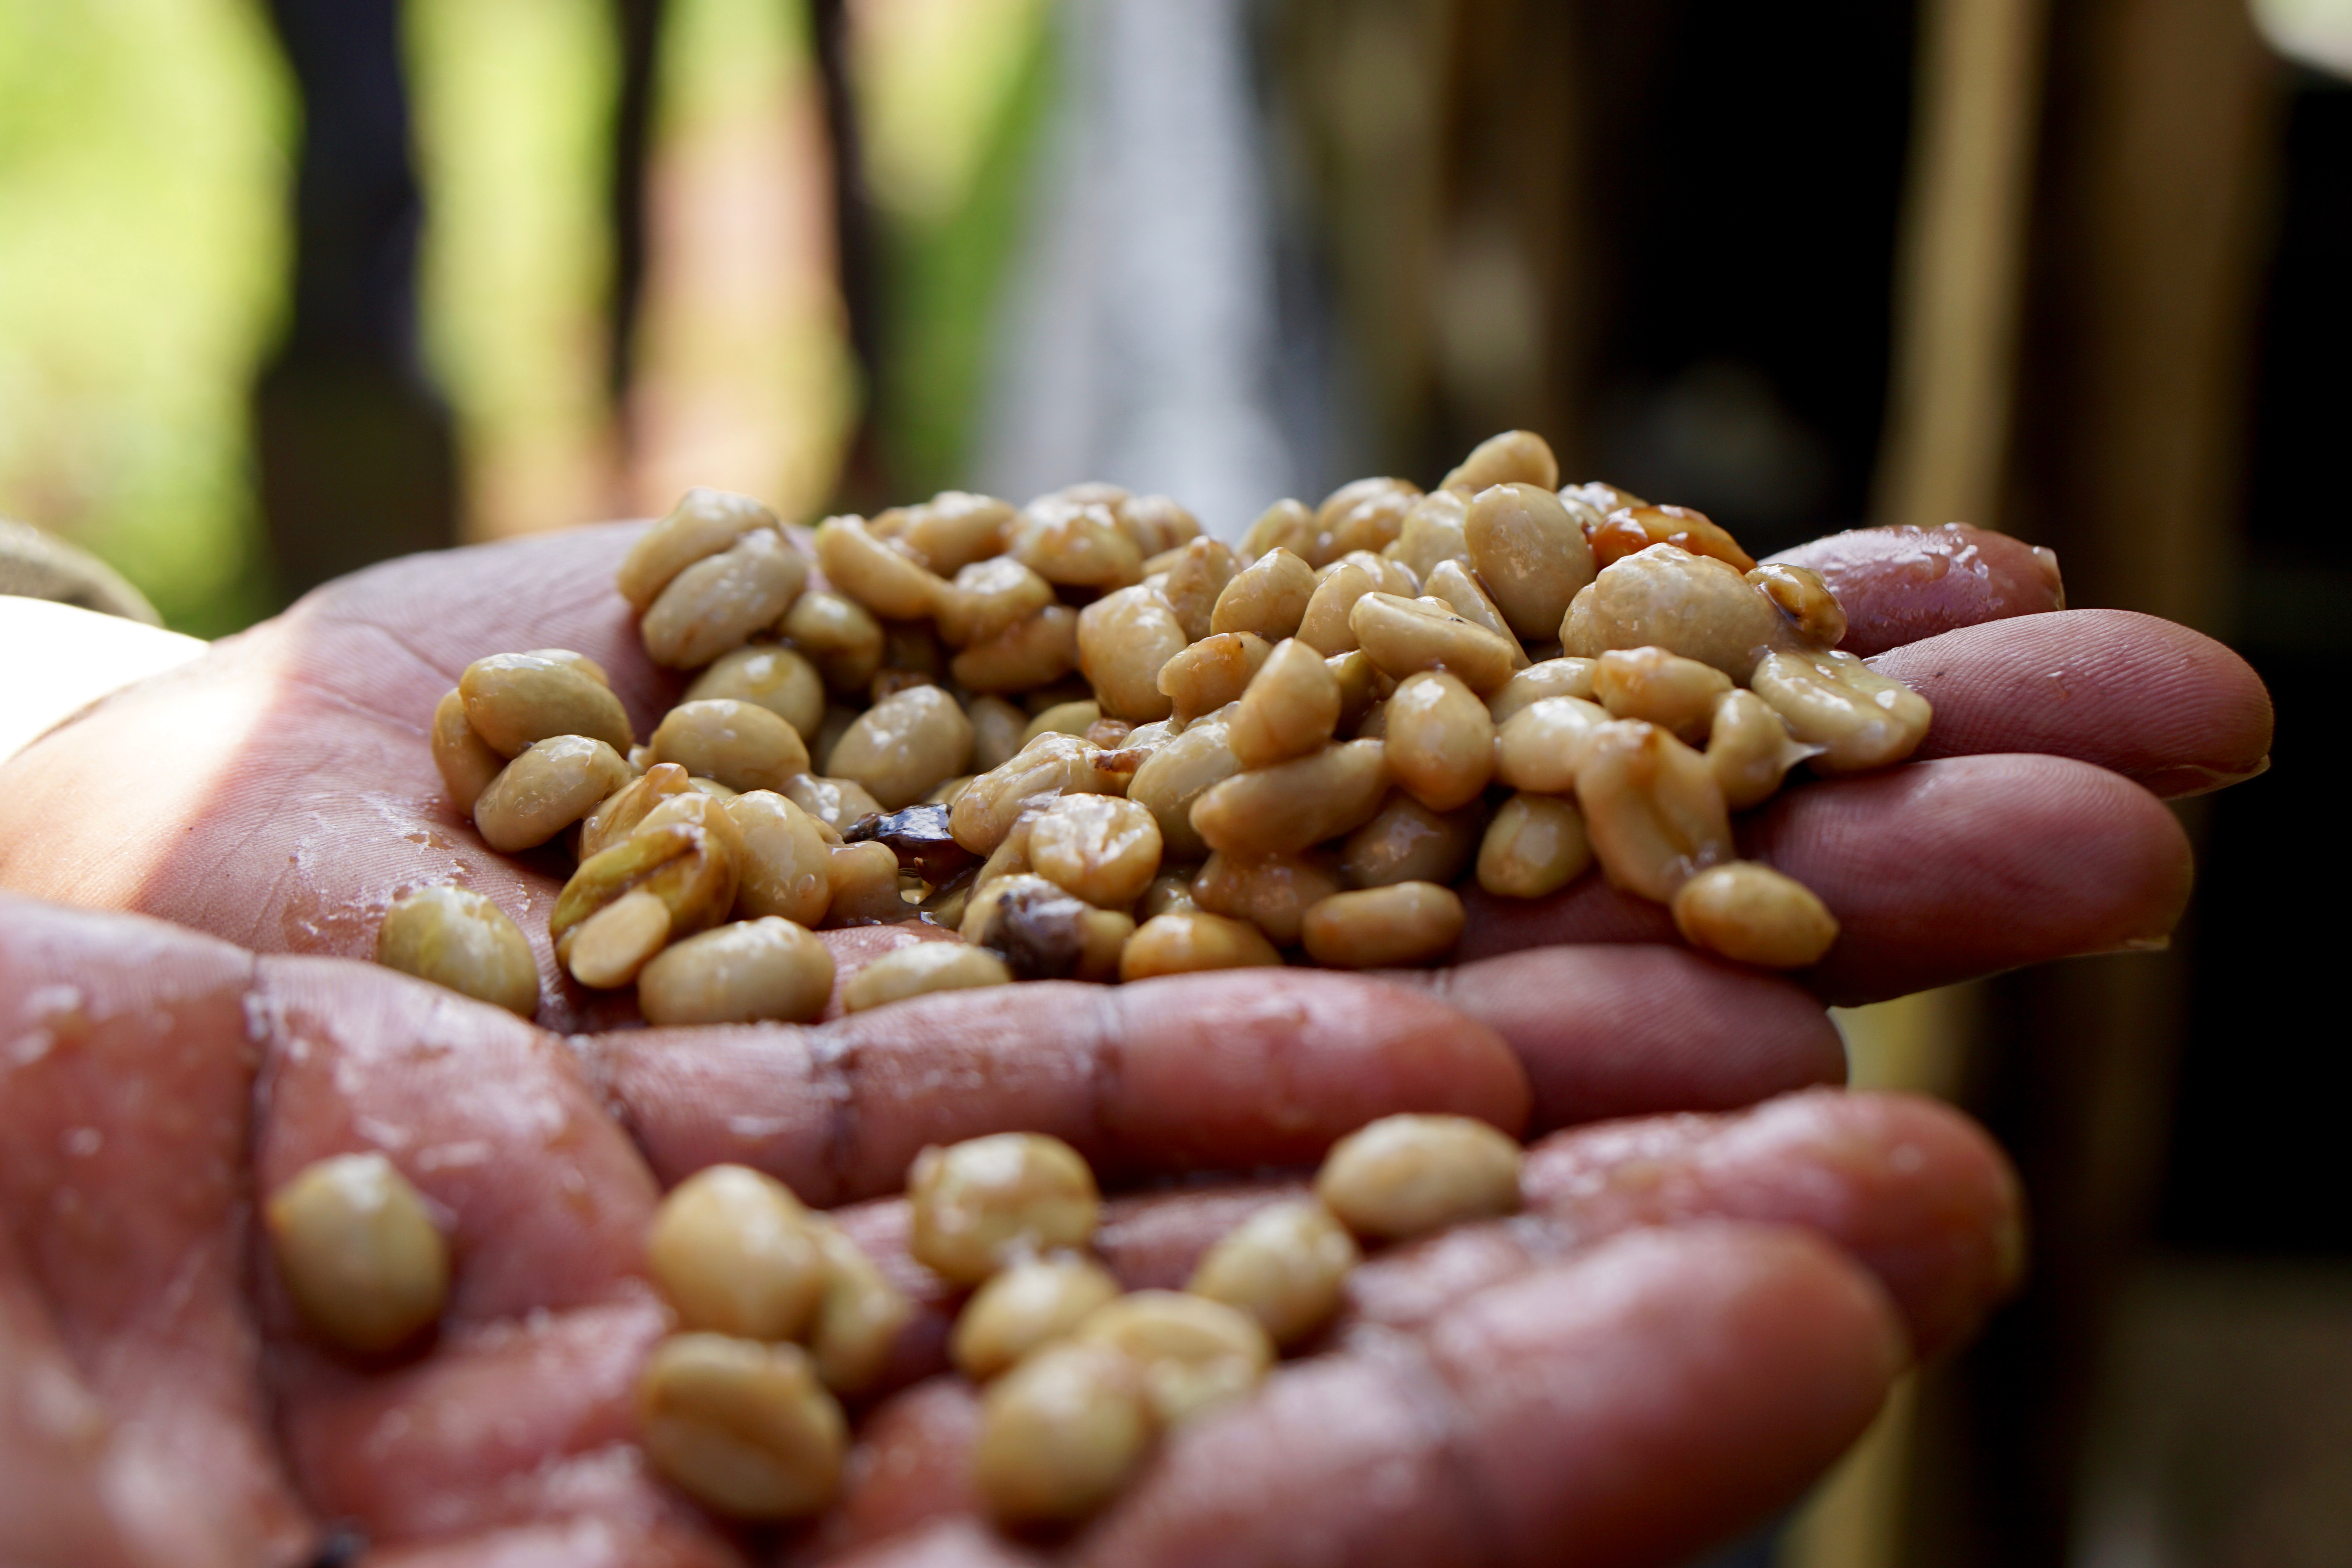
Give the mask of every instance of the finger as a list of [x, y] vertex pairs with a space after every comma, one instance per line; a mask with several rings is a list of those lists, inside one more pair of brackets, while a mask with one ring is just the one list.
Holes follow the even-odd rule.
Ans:
[[[28, 1427], [0, 1418], [0, 1474], [60, 1476], [56, 1490], [43, 1483], [31, 1509], [0, 1505], [0, 1560], [237, 1563], [278, 1560], [299, 1552], [311, 1529], [270, 1448], [268, 1415], [257, 1394], [257, 1352], [242, 1290], [243, 1158], [248, 1131], [252, 1071], [244, 1007], [253, 961], [217, 943], [150, 921], [94, 916], [0, 898], [0, 1214], [8, 1219], [0, 1263], [0, 1301], [14, 1301], [0, 1342], [0, 1389], [16, 1379], [26, 1398], [8, 1406]], [[21, 1533], [102, 1527], [110, 1535], [86, 1558], [11, 1551]], [[75, 1372], [55, 1384], [38, 1371], [44, 1365]]]
[[2126, 610], [2084, 610], [2057, 615], [2029, 616], [1954, 631], [1886, 652], [1872, 661], [1880, 672], [1906, 681], [1932, 702], [1935, 719], [1918, 757], [2027, 752], [2071, 757], [2121, 773], [2162, 796], [2194, 795], [2250, 777], [2266, 767], [2273, 722], [2269, 695], [2251, 666], [2227, 647], [2184, 626]]
[[595, 1517], [494, 1531], [455, 1541], [371, 1552], [360, 1560], [359, 1568], [744, 1568], [745, 1557], [706, 1533]]
[[1463, 1300], [1423, 1336], [1384, 1334], [1353, 1342], [1345, 1353], [1282, 1367], [1255, 1396], [1177, 1432], [1131, 1490], [1079, 1542], [1075, 1560], [1139, 1568], [1214, 1561], [1238, 1568], [1316, 1559], [1360, 1564], [1495, 1563], [1595, 1564], [1677, 1561], [1791, 1499], [1868, 1425], [1906, 1356], [1900, 1326], [1870, 1278], [1822, 1242], [1798, 1232], [1712, 1226], [1626, 1237]]
[[788, 1564], [834, 1564], [885, 1542], [893, 1547], [885, 1561], [929, 1563], [992, 1563], [1027, 1557], [974, 1521], [982, 1504], [971, 1474], [970, 1457], [981, 1426], [978, 1391], [961, 1377], [935, 1377], [887, 1401], [860, 1426], [857, 1439], [862, 1458], [846, 1477], [841, 1496], [814, 1531], [784, 1559]]
[[1017, 1548], [1013, 1543], [969, 1517], [948, 1520], [841, 1556], [820, 1559], [830, 1568], [1024, 1568], [1045, 1561], [1040, 1555]]
[[1868, 1269], [1896, 1307], [1915, 1352], [1925, 1358], [1965, 1339], [2018, 1283], [2024, 1258], [2021, 1194], [2011, 1166], [1981, 1128], [1949, 1108], [1922, 1097], [1811, 1091], [1730, 1116], [1660, 1118], [1579, 1130], [1550, 1139], [1531, 1152], [1523, 1179], [1529, 1213], [1517, 1223], [1461, 1228], [1371, 1259], [1350, 1278], [1350, 1311], [1357, 1321], [1405, 1330], [1439, 1321], [1461, 1290], [1509, 1279], [1567, 1249], [1628, 1230], [1732, 1220], [1801, 1228], [1817, 1235]]
[[[1801, 977], [1815, 993], [1838, 1005], [1856, 1005], [2061, 957], [2162, 945], [2184, 911], [2194, 872], [2189, 846], [2177, 821], [2153, 796], [2113, 773], [2057, 757], [2015, 755], [1950, 758], [1788, 792], [1738, 825], [1741, 855], [1767, 862], [1812, 889], [1840, 921], [1841, 935], [1824, 961]], [[1466, 961], [1551, 943], [1675, 941], [1666, 910], [1616, 889], [1594, 873], [1549, 900], [1531, 904], [1473, 891], [1462, 955]]]
[[1071, 1142], [1106, 1174], [1306, 1163], [1343, 1133], [1391, 1110], [1444, 1110], [1480, 1118], [1516, 1133], [1528, 1118], [1527, 1078], [1501, 1037], [1425, 994], [1360, 978], [1298, 971], [1248, 971], [1169, 978], [1115, 988], [1043, 983], [935, 994], [814, 1028], [762, 1027], [632, 1032], [598, 1042], [605, 1083], [656, 1170], [668, 1182], [716, 1162], [745, 1163], [775, 1174], [808, 1201], [826, 1205], [896, 1190], [923, 1146], [1013, 1129], [1047, 1132]]
[[324, 960], [265, 960], [253, 1016], [266, 1033], [261, 1120], [252, 1157], [256, 1189], [266, 1197], [315, 1159], [362, 1150], [383, 1153], [432, 1205], [451, 1242], [452, 1288], [436, 1335], [387, 1363], [359, 1363], [315, 1341], [293, 1313], [266, 1247], [257, 1285], [280, 1428], [305, 1489], [324, 1516], [351, 1521], [377, 1545], [425, 1542], [593, 1518], [662, 1534], [704, 1531], [697, 1514], [647, 1473], [633, 1445], [635, 1382], [667, 1317], [642, 1276], [642, 1245], [658, 1190], [625, 1137], [603, 1111], [575, 1058], [561, 1043], [501, 1012], [380, 969]]
[[1790, 981], [1719, 963], [1675, 946], [1545, 947], [1412, 976], [1446, 1003], [1499, 1032], [1526, 1067], [1533, 1099], [1531, 1132], [1608, 1118], [1740, 1107], [1810, 1086], [1844, 1080], [1843, 1043], [1816, 999]]
[[1932, 530], [1908, 526], [1856, 530], [1812, 541], [1769, 559], [1817, 571], [1835, 594], [1849, 621], [1840, 648], [1865, 657], [1963, 626], [2064, 608], [2064, 596], [2055, 555], [2001, 533], [1957, 523]]
[[[1501, 1284], [1580, 1248], [1629, 1230], [1728, 1220], [1806, 1228], [1851, 1256], [1876, 1277], [1903, 1316], [1910, 1342], [1927, 1355], [1962, 1340], [2016, 1284], [2023, 1259], [2021, 1201], [2014, 1173], [1995, 1144], [1969, 1119], [1926, 1098], [1812, 1091], [1727, 1115], [1644, 1119], [1561, 1132], [1534, 1146], [1523, 1175], [1526, 1212], [1504, 1223], [1467, 1226], [1377, 1255], [1351, 1275], [1340, 1338], [1363, 1326], [1417, 1331], [1441, 1318], [1465, 1291]], [[1303, 1177], [1255, 1180], [1113, 1199], [1094, 1247], [1127, 1289], [1183, 1289], [1207, 1248], [1262, 1207], [1307, 1195]], [[919, 1308], [889, 1379], [893, 1387], [943, 1370], [948, 1329], [962, 1296], [907, 1259], [904, 1203], [868, 1205], [849, 1221], [858, 1241], [911, 1289]]]

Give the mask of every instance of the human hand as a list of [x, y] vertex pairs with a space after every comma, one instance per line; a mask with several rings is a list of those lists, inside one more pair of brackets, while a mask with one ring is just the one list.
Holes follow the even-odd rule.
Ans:
[[[2190, 879], [2186, 839], [2153, 796], [2224, 783], [2258, 766], [2269, 744], [2269, 703], [2251, 671], [2219, 644], [2151, 617], [2105, 611], [2051, 612], [2056, 584], [2024, 545], [1976, 531], [1876, 531], [1840, 536], [1792, 553], [1832, 577], [1853, 624], [1847, 641], [1920, 688], [1937, 710], [1920, 760], [1877, 775], [1804, 784], [1742, 824], [1743, 846], [1819, 891], [1845, 927], [1827, 963], [1796, 981], [1736, 970], [1672, 944], [1664, 912], [1588, 877], [1551, 900], [1519, 905], [1474, 895], [1461, 964], [1422, 982], [1504, 1035], [1531, 1074], [1538, 1131], [1597, 1116], [1735, 1106], [1841, 1073], [1843, 1054], [1817, 1003], [1874, 999], [2044, 959], [2161, 941], [2179, 915]], [[454, 879], [487, 893], [520, 918], [540, 952], [551, 1028], [591, 1028], [631, 1016], [628, 999], [583, 994], [551, 963], [542, 918], [567, 868], [552, 850], [515, 860], [488, 852], [446, 801], [424, 738], [427, 715], [466, 662], [490, 650], [572, 646], [603, 663], [641, 731], [678, 696], [679, 680], [646, 660], [611, 576], [633, 533], [618, 526], [396, 562], [334, 584], [185, 668], [123, 692], [0, 768], [0, 883], [61, 901], [154, 913], [259, 951], [367, 955], [383, 910], [401, 890]], [[1240, 1009], [1278, 1008], [1294, 973], [1237, 972], [1206, 989]], [[825, 934], [846, 969], [896, 934], [871, 929]], [[1125, 1019], [1148, 1007], [1114, 992], [1098, 1005]], [[1003, 1002], [972, 1000], [973, 1017], [995, 1018]]]
[[[972, 1026], [950, 1063], [924, 1045], [969, 1005], [951, 994], [814, 1030], [640, 1031], [569, 1043], [448, 993], [365, 964], [250, 954], [158, 923], [0, 901], [0, 1561], [46, 1568], [290, 1568], [320, 1552], [377, 1568], [903, 1563], [1671, 1563], [1785, 1505], [1863, 1429], [1899, 1369], [1962, 1336], [2011, 1281], [2021, 1251], [2014, 1184], [1997, 1152], [1959, 1117], [1922, 1101], [1804, 1094], [1738, 1114], [1618, 1123], [1546, 1139], [1528, 1162], [1528, 1213], [1379, 1254], [1353, 1276], [1348, 1316], [1324, 1350], [1282, 1364], [1255, 1393], [1178, 1431], [1105, 1514], [1064, 1542], [1013, 1541], [978, 1521], [967, 1468], [975, 1400], [942, 1366], [947, 1289], [905, 1257], [898, 1183], [915, 1147], [1018, 1125], [1058, 1132], [1119, 1176], [1098, 1249], [1128, 1285], [1180, 1285], [1206, 1243], [1292, 1184], [1277, 1179], [1149, 1190], [1170, 1171], [1306, 1164], [1340, 1131], [1393, 1108], [1454, 1109], [1515, 1128], [1528, 1089], [1498, 1038], [1415, 995], [1336, 975], [1293, 973], [1297, 1015], [1236, 1029], [1213, 976], [1157, 982], [1162, 1005], [1122, 1032], [1052, 984], [1016, 1042]], [[853, 1413], [859, 1450], [836, 1506], [782, 1537], [725, 1530], [652, 1476], [633, 1443], [632, 1384], [667, 1315], [643, 1276], [642, 1238], [661, 1184], [750, 1140], [765, 1165], [823, 1206], [921, 1302], [879, 1396]], [[303, 1332], [253, 1226], [253, 1205], [315, 1159], [366, 1148], [386, 1153], [437, 1211], [454, 1253], [453, 1294], [436, 1334], [406, 1357], [364, 1364], [340, 1358]], [[746, 1068], [714, 1094], [707, 1065], [730, 1057]]]

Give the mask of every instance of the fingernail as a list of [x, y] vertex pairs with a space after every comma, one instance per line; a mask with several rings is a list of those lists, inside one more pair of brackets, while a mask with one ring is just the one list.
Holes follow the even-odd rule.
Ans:
[[2136, 775], [2134, 781], [2164, 799], [2181, 799], [2215, 792], [2258, 777], [2269, 771], [2272, 758], [2266, 754], [2249, 766], [2238, 769], [2221, 769], [2194, 764], [2179, 764]]
[[2131, 953], [2159, 952], [2168, 951], [2172, 942], [2169, 932], [2153, 935], [2126, 938], [2106, 948], [2089, 951], [2084, 956], [2095, 956]]

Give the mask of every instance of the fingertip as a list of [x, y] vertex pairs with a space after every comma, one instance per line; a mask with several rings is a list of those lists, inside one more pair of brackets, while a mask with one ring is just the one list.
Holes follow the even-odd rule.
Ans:
[[1589, 1561], [1678, 1561], [1790, 1502], [1868, 1426], [1911, 1352], [1895, 1305], [1865, 1269], [1821, 1238], [1805, 1231], [1738, 1223], [1634, 1232], [1467, 1300], [1439, 1321], [1429, 1340], [1431, 1356], [1463, 1407], [1465, 1457], [1478, 1468], [1504, 1561], [1550, 1561], [1570, 1542]]
[[1917, 756], [1923, 759], [1994, 752], [2042, 752], [2093, 763], [2167, 798], [2211, 790], [2260, 774], [2272, 747], [2275, 715], [2267, 689], [2253, 668], [2228, 646], [2184, 626], [2130, 610], [2088, 609], [2029, 616], [1952, 630], [1890, 650], [1872, 660], [1875, 669], [1910, 684], [1935, 706], [1934, 724]]

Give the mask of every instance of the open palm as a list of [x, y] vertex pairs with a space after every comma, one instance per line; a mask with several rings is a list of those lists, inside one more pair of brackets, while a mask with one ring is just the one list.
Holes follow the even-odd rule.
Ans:
[[[1530, 1216], [1423, 1244], [1364, 1268], [1337, 1343], [1171, 1443], [1118, 1509], [1055, 1553], [1126, 1562], [1665, 1562], [1788, 1499], [1861, 1428], [1896, 1368], [1962, 1333], [2005, 1286], [2016, 1254], [2014, 1194], [1996, 1152], [1949, 1113], [1897, 1100], [1795, 1094], [1843, 1070], [1821, 1000], [1866, 1000], [2038, 960], [2162, 939], [2186, 900], [2186, 841], [2154, 795], [2221, 783], [2259, 765], [2270, 720], [2259, 683], [2220, 647], [2147, 617], [2079, 611], [1969, 623], [2033, 604], [2031, 571], [1922, 574], [1916, 538], [1848, 535], [1841, 587], [1858, 637], [1937, 706], [1924, 759], [1879, 776], [1798, 788], [1748, 825], [1746, 847], [1816, 888], [1847, 931], [1824, 966], [1795, 980], [1754, 975], [1665, 945], [1662, 915], [1590, 879], [1536, 907], [1475, 901], [1463, 964], [1410, 983], [1288, 971], [950, 994], [812, 1028], [631, 1030], [625, 1004], [566, 989], [544, 953], [544, 915], [563, 868], [490, 854], [446, 804], [424, 742], [430, 706], [468, 659], [500, 649], [567, 645], [604, 663], [641, 731], [677, 693], [642, 657], [610, 575], [630, 533], [618, 528], [396, 563], [332, 586], [186, 668], [121, 694], [0, 769], [0, 883], [55, 901], [155, 914], [236, 945], [21, 903], [0, 910], [0, 1377], [18, 1384], [0, 1408], [2, 1554], [35, 1563], [293, 1562], [342, 1520], [390, 1563], [730, 1563], [738, 1552], [873, 1561], [1026, 1561], [968, 1519], [969, 1394], [937, 1370], [942, 1319], [929, 1315], [901, 1343], [900, 1392], [864, 1414], [847, 1495], [813, 1531], [780, 1543], [728, 1537], [648, 1478], [629, 1442], [628, 1386], [663, 1314], [643, 1280], [640, 1236], [660, 1185], [720, 1159], [761, 1166], [827, 1206], [936, 1308], [947, 1298], [898, 1254], [893, 1192], [922, 1143], [1015, 1127], [1058, 1132], [1128, 1188], [1103, 1247], [1130, 1283], [1179, 1281], [1203, 1245], [1279, 1183], [1150, 1192], [1175, 1174], [1303, 1167], [1339, 1134], [1392, 1110], [1456, 1110], [1545, 1140], [1529, 1167]], [[436, 1342], [413, 1363], [359, 1371], [309, 1346], [247, 1247], [249, 1204], [312, 1158], [377, 1147], [453, 1217], [460, 1283]], [[392, 897], [453, 878], [491, 895], [541, 942], [553, 1036], [382, 971], [261, 953], [363, 955]], [[902, 935], [829, 932], [845, 962]], [[1576, 1129], [1601, 1117], [1732, 1112]]]

